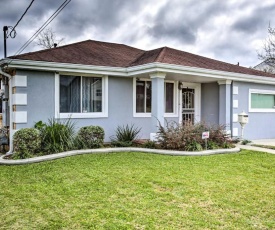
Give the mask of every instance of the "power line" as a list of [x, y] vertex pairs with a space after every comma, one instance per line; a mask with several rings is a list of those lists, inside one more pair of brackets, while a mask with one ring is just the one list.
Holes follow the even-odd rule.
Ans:
[[[23, 14], [17, 22], [9, 34], [11, 37], [15, 37], [16, 36], [16, 32], [15, 29], [17, 25], [18, 25], [25, 15], [31, 6], [34, 1], [34, 0], [31, 1], [31, 2]], [[12, 34], [13, 31], [13, 36]]]
[[[14, 55], [14, 56], [18, 55], [23, 52], [24, 49], [40, 34], [38, 33], [41, 33], [54, 19], [70, 2], [72, 0], [65, 0], [60, 6], [46, 21], [32, 36], [32, 37], [28, 39], [28, 40]], [[13, 60], [12, 60], [7, 64], [9, 65]]]
[[33, 35], [19, 50], [14, 54], [17, 55], [18, 55], [23, 52], [24, 49], [40, 34], [38, 33], [41, 33], [51, 22], [66, 6], [71, 0], [65, 0], [57, 10], [52, 14], [50, 18], [46, 20], [46, 21]]

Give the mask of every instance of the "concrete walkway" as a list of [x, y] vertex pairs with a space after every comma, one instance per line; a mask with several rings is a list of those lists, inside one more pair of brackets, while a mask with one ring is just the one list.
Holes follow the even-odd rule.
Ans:
[[271, 146], [275, 146], [275, 139], [261, 139], [259, 140], [253, 140], [251, 144], [264, 145]]
[[238, 144], [235, 146], [241, 149], [251, 150], [260, 152], [264, 152], [268, 153], [275, 154], [275, 150], [271, 149], [270, 149], [259, 147], [248, 145], [240, 145]]
[[275, 154], [275, 150], [271, 149], [265, 148], [260, 147], [252, 146], [253, 144], [257, 145], [274, 146], [275, 148], [275, 139], [262, 139], [258, 140], [254, 140], [250, 143], [247, 145], [243, 145], [237, 144], [236, 147], [239, 147], [241, 149], [251, 150], [255, 151], [271, 153], [271, 154]]
[[225, 149], [209, 150], [194, 152], [181, 151], [165, 150], [154, 149], [138, 148], [133, 148], [129, 147], [131, 148], [112, 148], [92, 149], [80, 150], [76, 150], [65, 152], [42, 156], [26, 159], [18, 160], [14, 160], [4, 159], [4, 155], [0, 157], [0, 165], [16, 165], [36, 163], [46, 161], [53, 160], [66, 157], [77, 155], [86, 154], [105, 153], [122, 152], [137, 152], [150, 153], [167, 155], [180, 156], [202, 156], [218, 154], [233, 153], [239, 152], [241, 148], [237, 147], [230, 149]]

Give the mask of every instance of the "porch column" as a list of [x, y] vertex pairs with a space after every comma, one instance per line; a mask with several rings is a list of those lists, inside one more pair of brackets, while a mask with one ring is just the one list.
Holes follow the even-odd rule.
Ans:
[[230, 134], [231, 128], [231, 85], [232, 81], [230, 80], [225, 80], [221, 81], [218, 81], [219, 87], [219, 124], [224, 125], [226, 125], [226, 131], [227, 129]]
[[157, 72], [150, 74], [150, 76], [152, 84], [152, 104], [151, 109], [152, 107], [151, 116], [151, 128], [150, 139], [154, 141], [156, 133], [158, 130], [159, 123], [164, 126], [164, 81], [166, 74], [164, 73]]

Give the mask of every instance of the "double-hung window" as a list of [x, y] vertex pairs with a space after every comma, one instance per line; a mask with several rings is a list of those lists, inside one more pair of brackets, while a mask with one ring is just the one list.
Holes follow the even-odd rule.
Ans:
[[89, 115], [102, 115], [104, 111], [104, 89], [103, 78], [99, 77], [72, 76], [66, 75], [60, 75], [59, 79], [59, 109], [60, 115], [65, 114], [70, 114], [74, 117], [89, 117]]
[[[150, 80], [136, 80], [136, 82], [135, 87], [136, 85], [135, 94], [135, 112], [136, 116], [143, 115], [150, 115], [151, 111], [152, 103], [152, 85]], [[175, 83], [173, 82], [165, 82], [164, 85], [164, 94], [165, 100], [164, 98], [165, 113], [168, 117], [171, 114], [175, 114], [175, 109], [176, 111], [175, 104], [176, 106], [175, 99]]]
[[249, 111], [252, 112], [275, 112], [275, 91], [263, 90], [250, 89], [249, 95], [250, 99], [250, 104]]

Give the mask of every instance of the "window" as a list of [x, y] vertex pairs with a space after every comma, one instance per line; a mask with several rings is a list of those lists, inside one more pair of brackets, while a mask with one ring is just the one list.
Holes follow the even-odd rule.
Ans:
[[267, 109], [274, 108], [275, 104], [274, 105], [275, 96], [270, 94], [266, 94], [252, 93], [251, 96], [251, 108], [260, 108]]
[[[151, 111], [152, 92], [152, 88], [151, 81], [149, 80], [137, 80], [136, 83], [136, 93], [135, 97], [136, 103], [136, 110], [135, 112], [140, 114], [145, 113], [149, 114]], [[164, 88], [165, 104], [165, 113], [171, 114], [175, 113], [175, 86], [174, 82], [165, 82]]]
[[250, 90], [250, 109], [249, 107], [250, 112], [275, 112], [275, 91], [261, 90]]
[[151, 82], [149, 81], [137, 81], [136, 84], [136, 112], [139, 113], [150, 113], [151, 111]]
[[165, 112], [168, 113], [173, 113], [174, 111], [174, 83], [166, 82], [165, 85], [165, 99], [166, 97], [165, 104], [166, 102], [165, 107]]
[[102, 112], [102, 102], [103, 104], [102, 95], [102, 78], [98, 77], [88, 77], [74, 76], [60, 75], [60, 113], [95, 113]]

